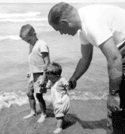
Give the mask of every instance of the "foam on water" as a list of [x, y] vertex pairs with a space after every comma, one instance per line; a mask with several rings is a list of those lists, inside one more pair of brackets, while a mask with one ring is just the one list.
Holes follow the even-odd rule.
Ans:
[[16, 35], [8, 35], [6, 36], [0, 36], [0, 40], [4, 40], [8, 39], [15, 40], [20, 40], [20, 37]]
[[75, 91], [71, 92], [70, 93], [71, 99], [74, 100], [91, 100], [89, 99], [96, 100], [107, 99], [107, 92], [103, 92], [95, 93], [95, 94], [91, 92], [86, 92], [78, 91], [74, 92]]
[[14, 92], [12, 92], [8, 93], [10, 92], [5, 92], [1, 94], [0, 97], [0, 110], [5, 107], [9, 107], [8, 108], [13, 104], [16, 104], [20, 106], [27, 103], [27, 97], [23, 94], [25, 93], [20, 92], [20, 95], [19, 95]]
[[47, 18], [44, 18], [42, 17], [40, 12], [29, 12], [25, 13], [0, 13], [0, 22], [11, 22], [16, 23], [31, 22], [36, 22], [47, 21]]
[[[19, 105], [17, 106], [21, 106], [28, 103], [28, 99], [25, 92], [21, 92], [21, 91], [16, 93], [15, 91], [11, 92], [1, 92], [0, 95], [0, 110], [5, 107], [9, 108], [10, 107], [14, 104]], [[84, 100], [82, 101], [91, 100], [89, 99], [93, 100], [97, 100], [106, 99], [107, 97], [107, 93], [99, 93], [96, 95], [90, 92], [83, 92], [79, 91], [79, 92], [70, 91], [69, 93], [71, 101], [72, 100]], [[51, 96], [49, 91], [48, 93], [44, 95], [44, 99], [49, 102], [51, 102]]]
[[36, 22], [47, 21], [47, 18], [43, 18], [37, 17], [39, 18], [11, 18], [7, 19], [9, 18], [5, 19], [1, 19], [0, 22], [10, 22], [17, 23], [30, 22]]
[[42, 14], [39, 12], [28, 12], [26, 13], [0, 13], [0, 19], [7, 18], [5, 19], [9, 18], [13, 18], [26, 17], [30, 17], [28, 18], [36, 16]]

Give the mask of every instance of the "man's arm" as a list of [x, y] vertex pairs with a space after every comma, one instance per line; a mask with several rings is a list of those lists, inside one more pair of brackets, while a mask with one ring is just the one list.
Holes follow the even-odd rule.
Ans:
[[107, 60], [107, 64], [109, 79], [109, 90], [111, 94], [115, 94], [115, 92], [119, 91], [121, 82], [122, 80], [122, 57], [114, 42], [113, 38], [111, 36], [111, 38], [107, 40], [107, 41], [100, 45], [100, 48], [103, 53], [105, 56]]
[[88, 45], [81, 45], [81, 52], [82, 56], [78, 63], [74, 73], [73, 74], [69, 81], [69, 84], [73, 83], [71, 84], [73, 84], [71, 88], [75, 88], [76, 84], [76, 82], [87, 70], [91, 62], [93, 53], [93, 46], [90, 44], [86, 44]]

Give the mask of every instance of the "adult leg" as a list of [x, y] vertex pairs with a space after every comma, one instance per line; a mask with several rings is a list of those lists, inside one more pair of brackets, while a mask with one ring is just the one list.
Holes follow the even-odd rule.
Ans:
[[24, 119], [30, 118], [31, 117], [35, 115], [36, 115], [36, 102], [34, 96], [34, 90], [33, 81], [32, 81], [30, 82], [29, 82], [27, 95], [29, 100], [29, 104], [31, 109], [31, 113], [29, 115], [25, 116], [24, 115]]

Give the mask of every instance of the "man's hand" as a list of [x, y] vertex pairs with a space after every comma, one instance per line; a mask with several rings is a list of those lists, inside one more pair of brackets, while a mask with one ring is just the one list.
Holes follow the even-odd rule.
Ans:
[[118, 96], [114, 96], [110, 95], [108, 96], [107, 105], [109, 110], [113, 112], [122, 111], [122, 109], [120, 107], [120, 97]]
[[69, 90], [74, 89], [76, 87], [77, 83], [76, 78], [75, 80], [72, 76], [69, 80]]

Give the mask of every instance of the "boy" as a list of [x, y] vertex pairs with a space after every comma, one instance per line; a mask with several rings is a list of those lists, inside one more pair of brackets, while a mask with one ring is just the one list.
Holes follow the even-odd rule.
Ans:
[[60, 133], [62, 131], [62, 127], [64, 122], [63, 121], [64, 117], [68, 111], [69, 110], [70, 102], [69, 96], [67, 92], [68, 88], [68, 83], [65, 78], [64, 79], [61, 75], [62, 71], [62, 67], [58, 64], [53, 62], [54, 63], [52, 63], [47, 67], [47, 71], [46, 72], [47, 78], [49, 81], [47, 84], [46, 88], [50, 88], [51, 86], [51, 96], [52, 102], [54, 109], [54, 113], [57, 120], [57, 129], [53, 132], [56, 133]]
[[[21, 39], [28, 43], [29, 45], [29, 58], [28, 56], [29, 64], [30, 74], [28, 75], [29, 79], [29, 82], [27, 95], [28, 97], [31, 110], [31, 113], [23, 118], [26, 119], [31, 117], [35, 115], [36, 115], [36, 104], [35, 97], [36, 95], [37, 100], [38, 100], [41, 111], [41, 116], [39, 120], [37, 121], [40, 123], [44, 121], [46, 116], [46, 105], [43, 96], [44, 91], [40, 91], [41, 87], [40, 86], [44, 84], [45, 80], [45, 71], [50, 62], [49, 53], [49, 49], [45, 42], [42, 40], [38, 39], [34, 28], [29, 24], [28, 24], [21, 26], [20, 35]], [[34, 97], [34, 92], [35, 92], [35, 96]]]

